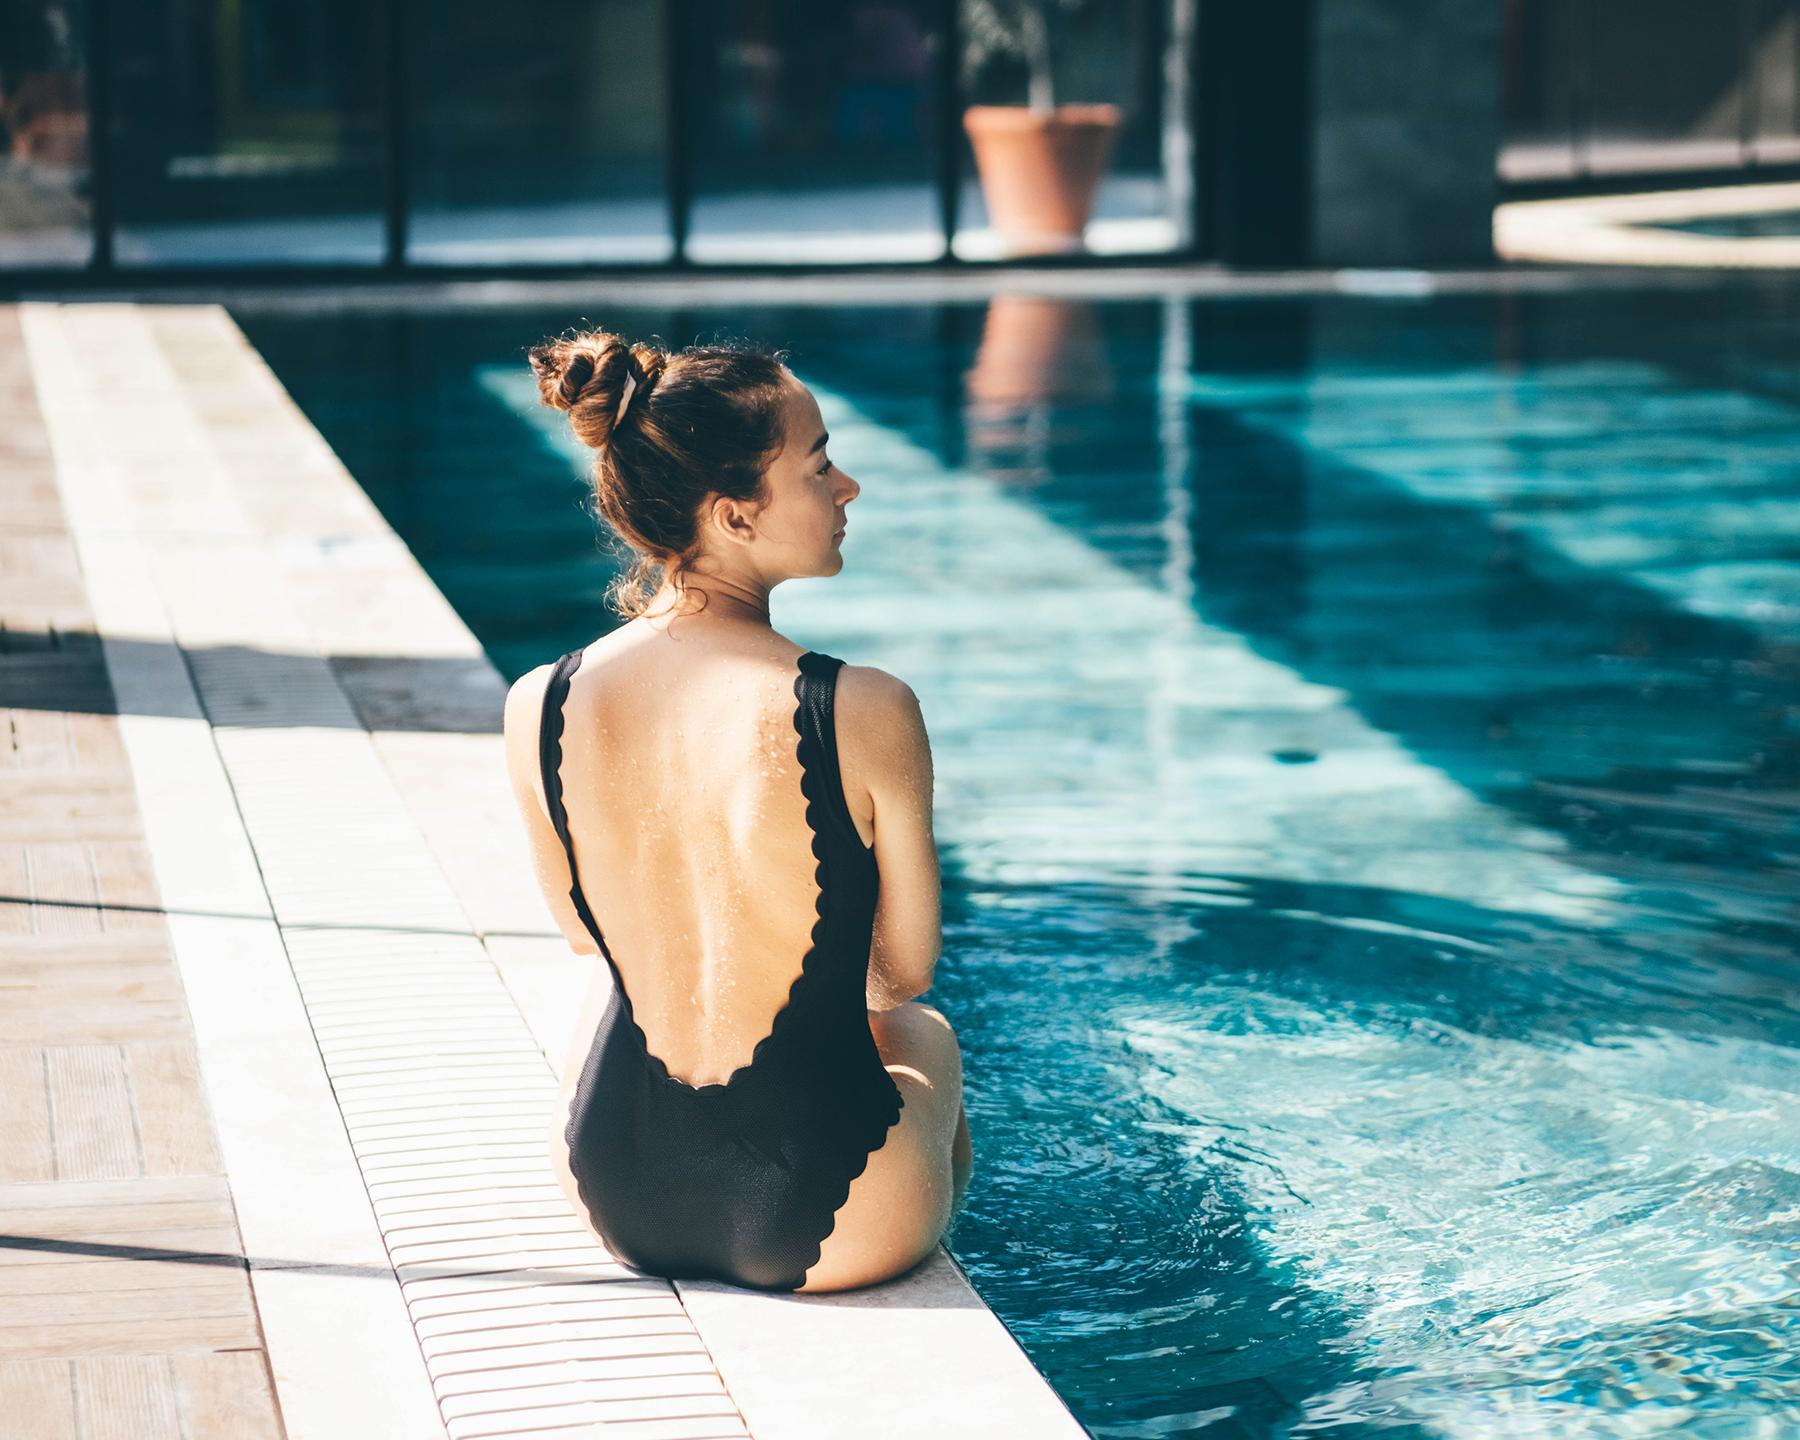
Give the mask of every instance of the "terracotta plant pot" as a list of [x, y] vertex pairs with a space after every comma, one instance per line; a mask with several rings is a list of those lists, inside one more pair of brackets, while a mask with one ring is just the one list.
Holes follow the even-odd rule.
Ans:
[[1040, 111], [1024, 106], [969, 106], [962, 119], [973, 149], [982, 191], [992, 223], [1013, 253], [1055, 253], [1082, 249], [1082, 237], [1122, 119], [1121, 107], [1110, 104], [1081, 104]]
[[11, 154], [17, 160], [54, 167], [81, 168], [87, 165], [87, 111], [81, 74], [72, 70], [45, 70], [26, 74], [13, 85], [4, 102], [5, 124], [11, 135]]

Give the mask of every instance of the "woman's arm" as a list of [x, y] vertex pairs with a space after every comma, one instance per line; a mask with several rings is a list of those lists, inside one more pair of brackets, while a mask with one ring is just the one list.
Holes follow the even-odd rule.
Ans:
[[846, 757], [873, 800], [876, 861], [881, 875], [867, 982], [867, 1006], [873, 1010], [889, 1010], [928, 991], [942, 947], [940, 867], [933, 829], [934, 774], [929, 740], [917, 696], [905, 682], [875, 667], [846, 666], [840, 677], [840, 757]]

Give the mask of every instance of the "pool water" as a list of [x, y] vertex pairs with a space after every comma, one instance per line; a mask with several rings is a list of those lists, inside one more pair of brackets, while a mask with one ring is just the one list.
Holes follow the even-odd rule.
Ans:
[[1675, 230], [1702, 235], [1735, 238], [1791, 237], [1800, 233], [1800, 210], [1788, 209], [1700, 217], [1682, 221], [1663, 221], [1655, 223], [1655, 228]]
[[[1800, 353], [1792, 282], [1742, 282], [1553, 295], [597, 311], [594, 322], [681, 341], [739, 332], [789, 347], [862, 494], [850, 507], [843, 574], [779, 587], [775, 623], [799, 643], [900, 674], [919, 692], [934, 746], [947, 939], [933, 996], [963, 1037], [977, 1170], [950, 1248], [1095, 1436], [1776, 1436], [1800, 1433]], [[523, 310], [308, 315], [238, 309], [240, 323], [510, 678], [610, 627], [601, 596], [614, 564], [584, 511], [580, 453], [536, 399], [522, 350], [583, 317]]]

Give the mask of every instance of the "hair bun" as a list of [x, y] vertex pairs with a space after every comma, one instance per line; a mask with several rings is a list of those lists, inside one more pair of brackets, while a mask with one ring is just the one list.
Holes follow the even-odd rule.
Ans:
[[599, 450], [612, 439], [622, 402], [630, 395], [627, 414], [636, 413], [644, 400], [643, 392], [662, 372], [667, 356], [653, 345], [632, 345], [616, 333], [595, 330], [549, 339], [530, 349], [527, 356], [538, 380], [541, 403], [570, 415], [572, 429], [584, 443]]

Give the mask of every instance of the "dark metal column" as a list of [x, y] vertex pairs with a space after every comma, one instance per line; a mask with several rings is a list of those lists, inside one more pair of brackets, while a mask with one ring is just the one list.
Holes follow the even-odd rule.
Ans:
[[394, 273], [406, 267], [407, 229], [407, 184], [408, 148], [406, 67], [408, 52], [405, 40], [408, 0], [383, 0], [378, 16], [383, 77], [382, 122], [385, 230], [383, 268]]
[[1198, 39], [1201, 100], [1200, 166], [1205, 253], [1230, 265], [1275, 267], [1306, 264], [1310, 248], [1312, 168], [1314, 0], [1294, 0], [1275, 6], [1244, 5], [1240, 0], [1200, 0]]
[[89, 132], [90, 211], [93, 245], [89, 271], [111, 273], [115, 256], [114, 233], [116, 221], [114, 201], [111, 132], [113, 57], [111, 50], [110, 0], [90, 0], [87, 11], [87, 96]]
[[672, 248], [669, 264], [679, 268], [689, 264], [687, 252], [692, 193], [692, 133], [688, 102], [688, 68], [683, 63], [684, 47], [690, 32], [699, 30], [692, 23], [692, 0], [667, 0], [663, 8], [663, 47], [668, 214]]
[[958, 223], [962, 137], [961, 51], [962, 37], [959, 22], [960, 0], [939, 0], [939, 28], [942, 39], [937, 68], [937, 88], [938, 92], [936, 174], [944, 247], [937, 263], [955, 263], [954, 238]]

